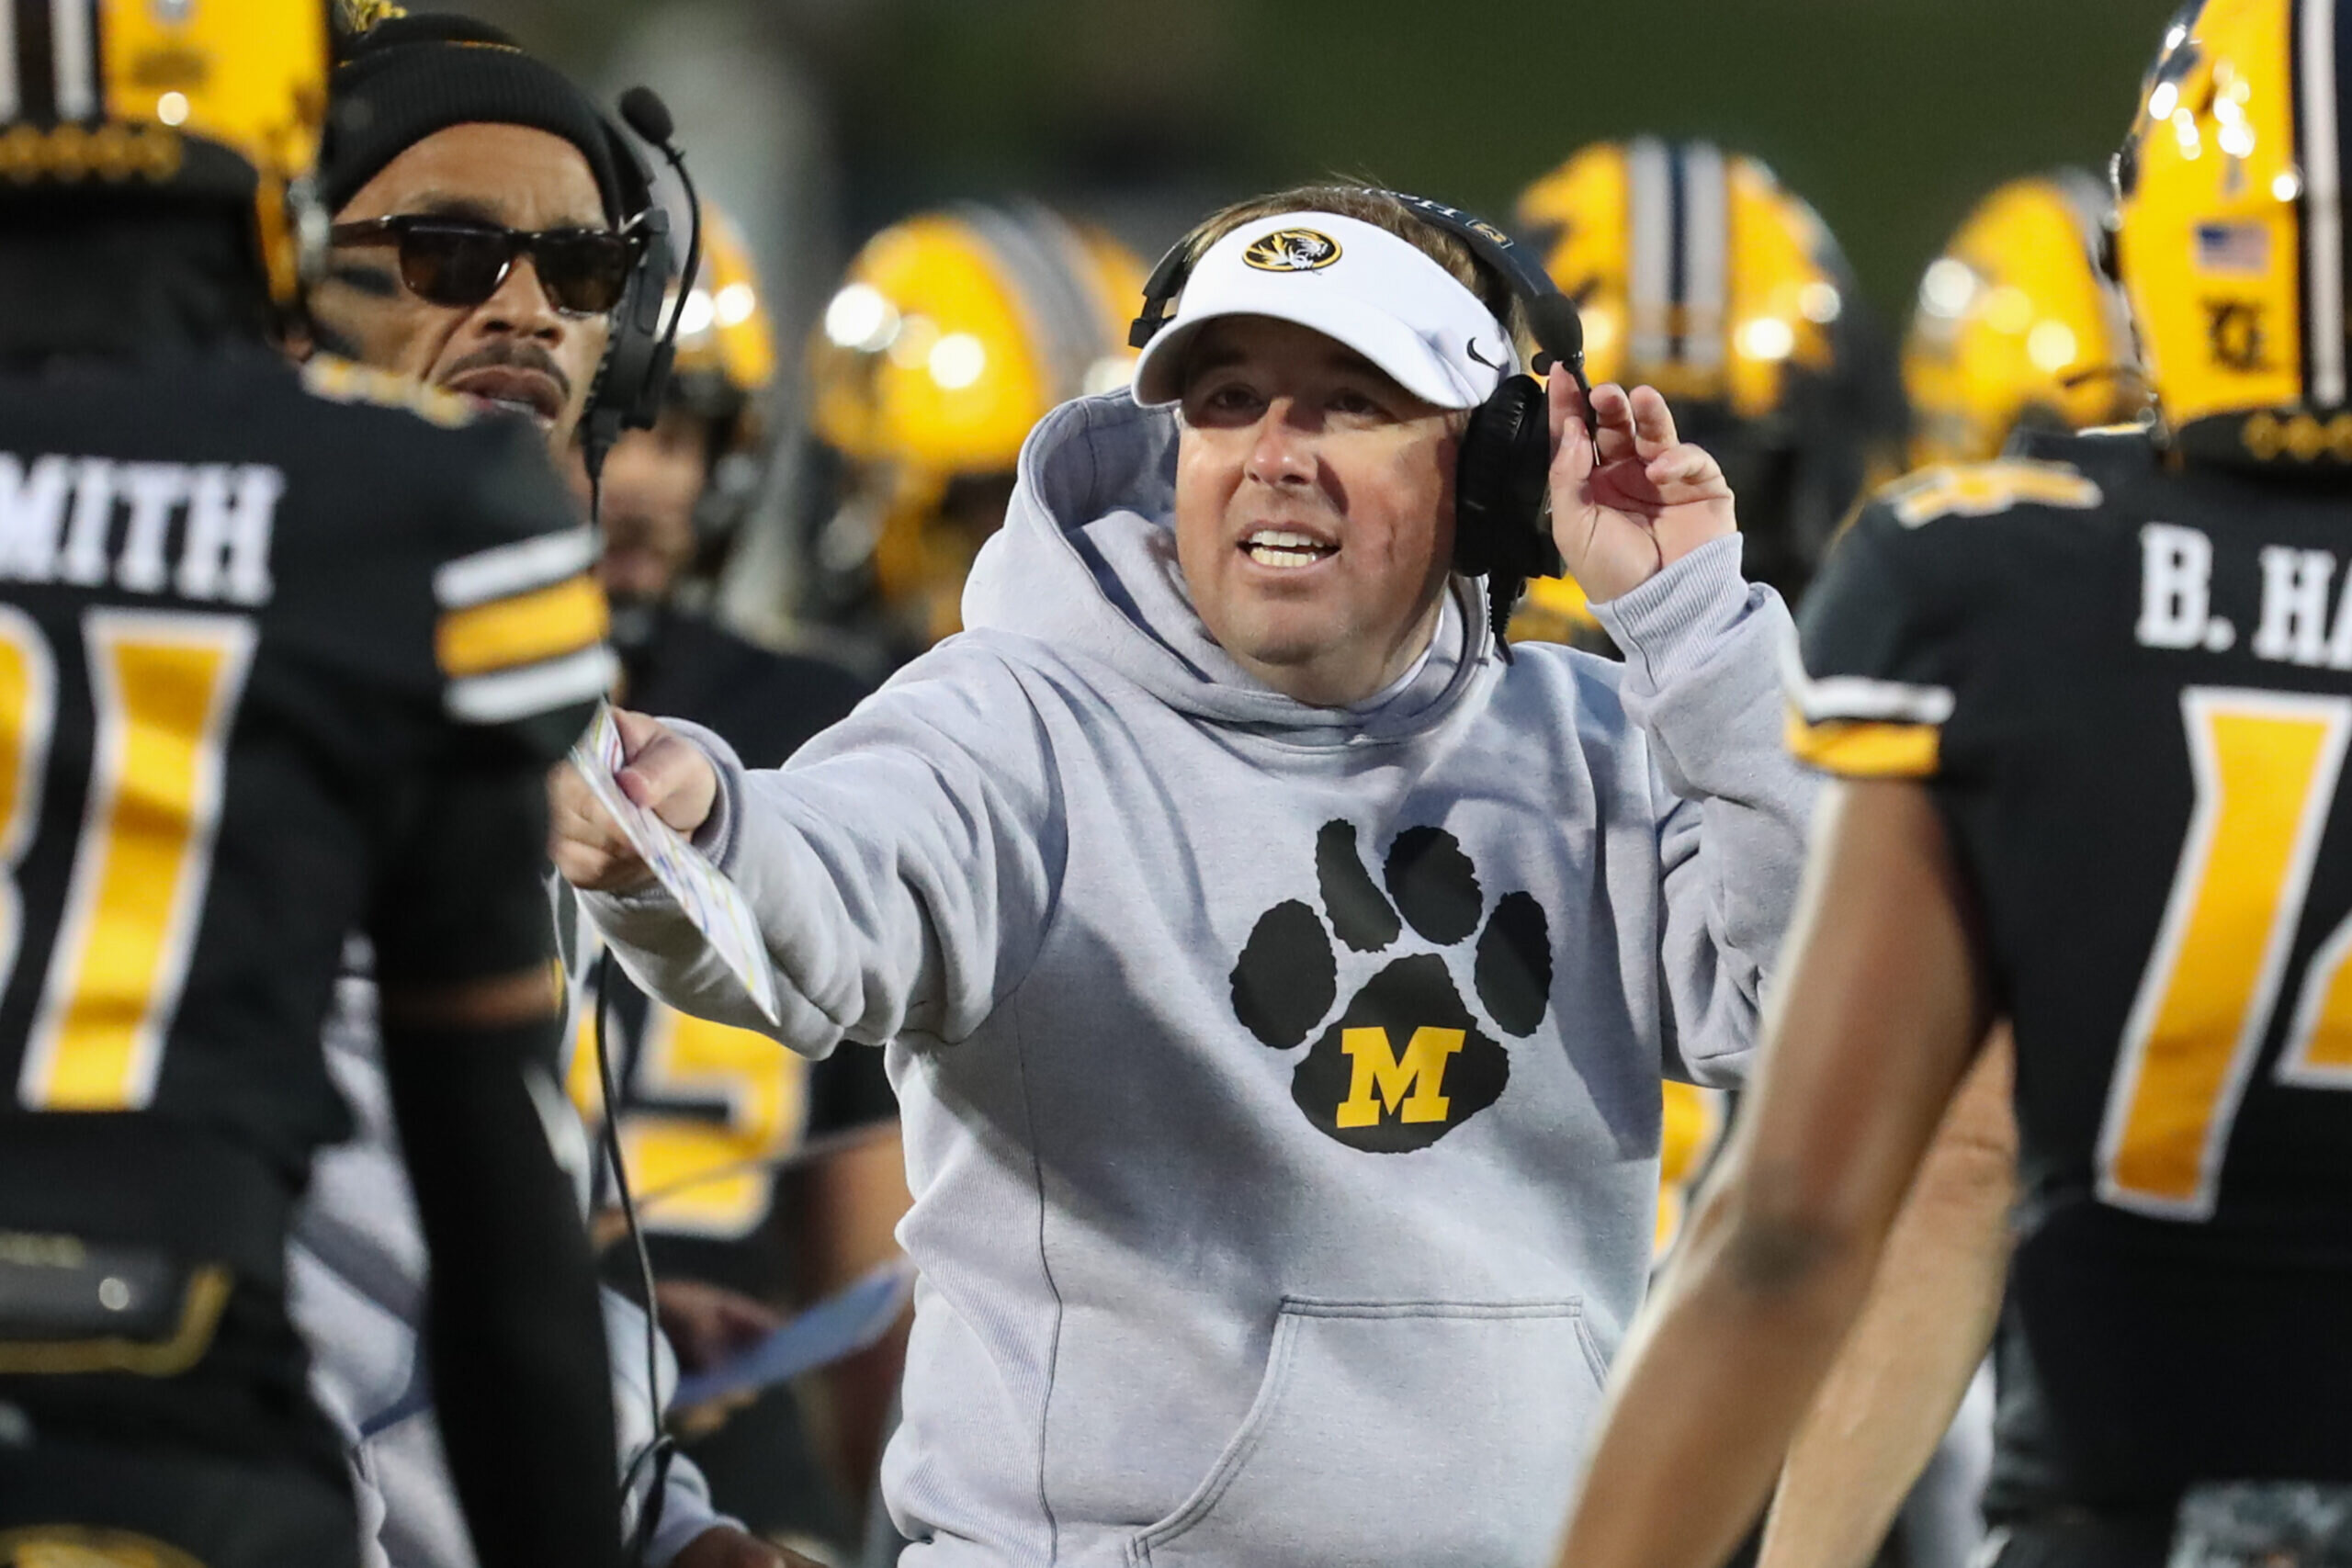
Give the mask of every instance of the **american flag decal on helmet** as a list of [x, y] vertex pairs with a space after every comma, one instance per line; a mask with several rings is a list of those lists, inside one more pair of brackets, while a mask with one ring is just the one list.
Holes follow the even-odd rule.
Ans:
[[2261, 276], [2267, 271], [2270, 252], [2268, 229], [2256, 223], [2201, 223], [2195, 228], [2196, 265], [2200, 272], [2234, 276]]

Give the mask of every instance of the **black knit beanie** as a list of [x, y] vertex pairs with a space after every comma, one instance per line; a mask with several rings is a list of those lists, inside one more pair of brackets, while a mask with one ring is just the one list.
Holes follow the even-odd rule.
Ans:
[[468, 17], [427, 13], [390, 17], [345, 41], [330, 84], [328, 122], [317, 175], [320, 197], [329, 213], [338, 212], [379, 171], [407, 148], [441, 130], [465, 123], [514, 124], [548, 131], [574, 144], [587, 160], [604, 201], [607, 221], [616, 225], [628, 217], [608, 126], [588, 96], [556, 69], [526, 53], [503, 31]]

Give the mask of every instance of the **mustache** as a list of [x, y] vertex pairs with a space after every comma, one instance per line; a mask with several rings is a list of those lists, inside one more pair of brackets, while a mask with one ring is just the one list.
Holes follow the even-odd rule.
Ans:
[[571, 394], [571, 381], [549, 351], [538, 344], [526, 341], [502, 341], [492, 344], [458, 360], [444, 375], [444, 380], [453, 379], [474, 369], [495, 367], [534, 371], [547, 375], [554, 381], [567, 403]]

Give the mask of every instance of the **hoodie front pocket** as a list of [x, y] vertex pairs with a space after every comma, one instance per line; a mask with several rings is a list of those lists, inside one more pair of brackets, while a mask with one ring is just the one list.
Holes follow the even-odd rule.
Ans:
[[1283, 1300], [1261, 1385], [1250, 1411], [1205, 1478], [1176, 1510], [1130, 1540], [1128, 1562], [1160, 1568], [1249, 1563], [1253, 1568], [1305, 1568], [1394, 1561], [1430, 1568], [1541, 1568], [1549, 1562], [1600, 1400], [1600, 1364], [1577, 1301], [1348, 1303], [1294, 1297]]

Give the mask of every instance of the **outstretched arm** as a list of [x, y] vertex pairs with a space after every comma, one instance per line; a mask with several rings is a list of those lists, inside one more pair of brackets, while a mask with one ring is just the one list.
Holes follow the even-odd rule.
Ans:
[[1600, 1438], [1559, 1562], [1574, 1568], [1711, 1568], [1730, 1551], [1762, 1507], [1797, 1427], [1869, 1292], [1884, 1240], [1946, 1109], [1987, 1028], [1961, 886], [1928, 792], [1914, 783], [1875, 781], [1832, 785], [1816, 833], [1815, 852], [1761, 1066], [1724, 1162], [1616, 1371]]
[[805, 1054], [821, 1056], [844, 1039], [868, 1044], [915, 1032], [952, 1043], [967, 1036], [1033, 962], [1060, 879], [1065, 845], [1057, 781], [1041, 717], [1018, 671], [989, 650], [953, 643], [926, 656], [779, 770], [744, 770], [715, 735], [624, 714], [622, 788], [700, 844], [749, 903], [775, 977], [781, 1021], [769, 1023], [676, 905], [649, 876], [576, 773], [562, 768], [555, 785], [553, 857], [624, 966], [651, 996], [690, 1013], [767, 1034]]

